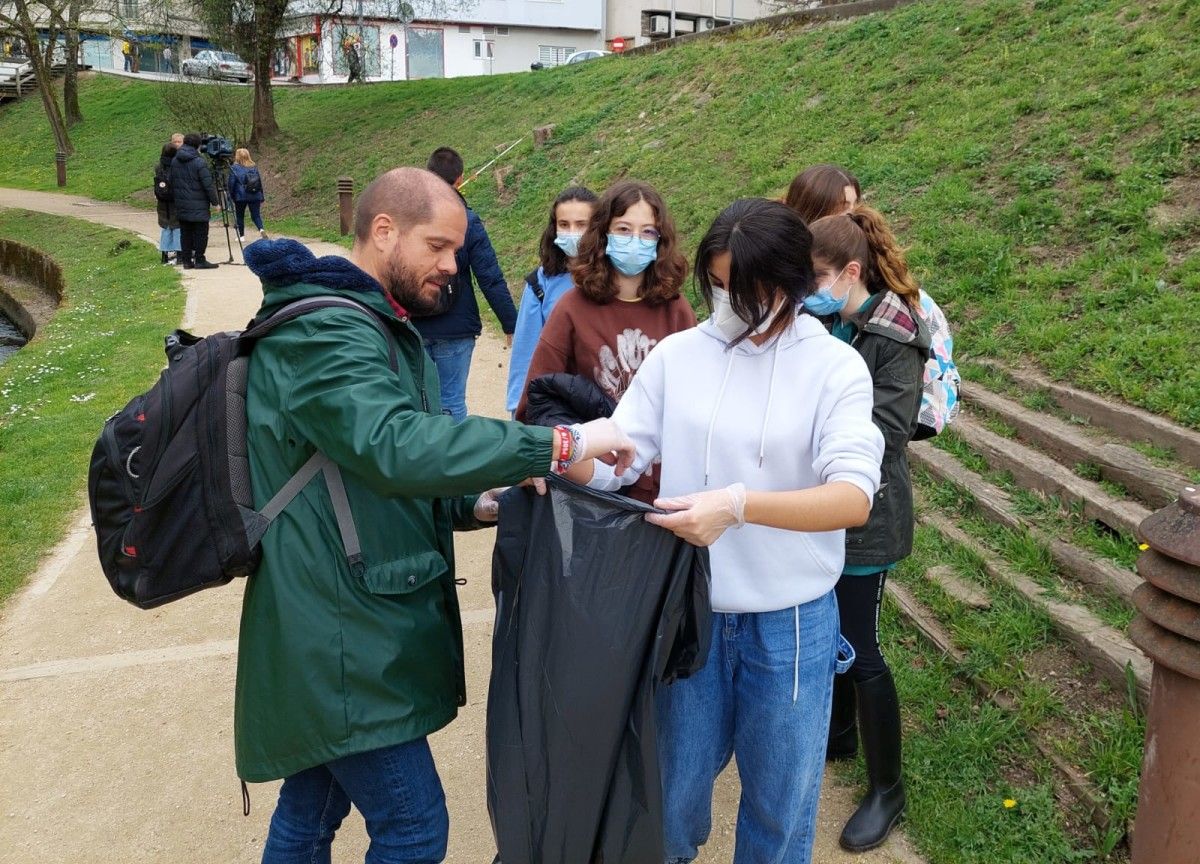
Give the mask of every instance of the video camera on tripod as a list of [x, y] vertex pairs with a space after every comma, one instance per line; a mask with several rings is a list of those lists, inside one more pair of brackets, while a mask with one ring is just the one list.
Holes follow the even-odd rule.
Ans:
[[[228, 190], [229, 173], [235, 152], [234, 142], [222, 136], [203, 133], [198, 151], [209, 159], [212, 166], [218, 198], [229, 254], [228, 264], [236, 263], [232, 254], [232, 242], [230, 236], [230, 211], [232, 207]], [[238, 237], [239, 248], [244, 253], [241, 237]]]

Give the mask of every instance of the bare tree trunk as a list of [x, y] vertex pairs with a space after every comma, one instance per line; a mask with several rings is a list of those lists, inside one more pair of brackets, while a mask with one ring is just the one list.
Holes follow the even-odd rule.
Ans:
[[250, 143], [257, 147], [280, 132], [275, 116], [271, 80], [271, 60], [269, 52], [256, 49], [253, 61], [255, 75], [252, 134]]
[[81, 0], [70, 0], [69, 15], [65, 44], [66, 56], [66, 67], [64, 81], [64, 100], [67, 127], [72, 127], [83, 120], [78, 98], [78, 65], [80, 45], [79, 26]]
[[14, 4], [16, 15], [15, 23], [34, 72], [36, 82], [55, 141], [57, 151], [70, 155], [74, 152], [57, 98], [52, 77], [51, 62], [58, 35], [54, 27], [50, 29], [47, 49], [43, 55], [37, 30], [29, 11], [26, 0], [17, 0]]
[[254, 32], [252, 44], [252, 61], [255, 77], [255, 89], [251, 143], [257, 147], [278, 134], [279, 128], [275, 115], [271, 79], [271, 62], [277, 34], [281, 26], [287, 6], [287, 0], [254, 0]]

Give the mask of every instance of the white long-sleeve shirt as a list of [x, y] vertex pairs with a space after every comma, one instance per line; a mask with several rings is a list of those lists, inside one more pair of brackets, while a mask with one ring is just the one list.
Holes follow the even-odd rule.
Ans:
[[[661, 496], [670, 497], [725, 487], [738, 482], [755, 491], [791, 491], [843, 480], [859, 487], [870, 501], [878, 490], [884, 442], [872, 420], [873, 390], [870, 374], [858, 352], [830, 335], [812, 316], [800, 315], [786, 332], [760, 347], [746, 340], [731, 349], [711, 322], [667, 337], [648, 355], [612, 417], [638, 446], [634, 465], [620, 478], [599, 461], [590, 486], [611, 490], [632, 482], [655, 461], [661, 459]], [[805, 533], [748, 524], [740, 529], [726, 531], [710, 549], [713, 610], [720, 612], [768, 612], [800, 605], [828, 593], [837, 581], [844, 563], [845, 531]]]

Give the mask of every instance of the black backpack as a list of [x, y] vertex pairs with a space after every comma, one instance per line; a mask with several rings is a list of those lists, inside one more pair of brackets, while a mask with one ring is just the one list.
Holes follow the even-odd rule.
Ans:
[[157, 200], [163, 202], [169, 202], [173, 201], [173, 190], [170, 184], [169, 172], [160, 169], [155, 171], [154, 195]]
[[246, 195], [255, 196], [261, 194], [263, 190], [261, 178], [260, 174], [257, 168], [249, 168], [242, 182], [242, 187]]
[[116, 594], [141, 608], [151, 608], [255, 572], [261, 557], [259, 543], [272, 522], [317, 473], [324, 474], [347, 558], [352, 567], [362, 561], [359, 544], [339, 468], [318, 450], [260, 511], [254, 511], [246, 436], [246, 392], [249, 357], [255, 342], [279, 325], [319, 308], [342, 307], [361, 311], [386, 336], [393, 372], [399, 368], [394, 342], [382, 320], [370, 309], [345, 297], [319, 296], [292, 303], [242, 332], [221, 332], [202, 339], [177, 329], [165, 341], [169, 363], [154, 386], [108, 420], [93, 451], [88, 480], [89, 500], [102, 568]]

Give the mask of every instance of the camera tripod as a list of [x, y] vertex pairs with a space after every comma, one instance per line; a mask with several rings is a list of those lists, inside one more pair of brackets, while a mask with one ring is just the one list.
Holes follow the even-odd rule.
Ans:
[[226, 264], [244, 264], [244, 248], [241, 237], [237, 237], [240, 251], [243, 255], [243, 262], [235, 261], [232, 252], [232, 243], [230, 235], [230, 212], [234, 206], [228, 192], [228, 183], [230, 168], [228, 162], [214, 162], [215, 183], [224, 231], [226, 238], [229, 257]]

